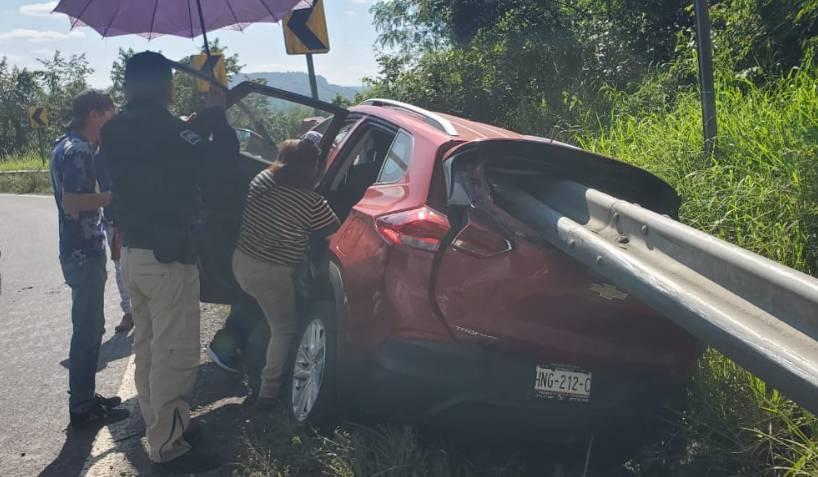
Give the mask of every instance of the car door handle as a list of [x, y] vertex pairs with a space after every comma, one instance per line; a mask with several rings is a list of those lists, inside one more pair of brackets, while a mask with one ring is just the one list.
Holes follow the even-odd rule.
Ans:
[[452, 244], [453, 249], [461, 252], [480, 257], [487, 258], [504, 254], [512, 251], [513, 249], [512, 243], [506, 239], [499, 243], [499, 247], [490, 247], [483, 244], [478, 244], [458, 237]]

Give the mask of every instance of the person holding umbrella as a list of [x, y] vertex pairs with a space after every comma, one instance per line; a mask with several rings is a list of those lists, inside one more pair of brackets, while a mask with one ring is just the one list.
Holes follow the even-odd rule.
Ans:
[[224, 97], [211, 88], [210, 107], [186, 124], [167, 110], [172, 97], [172, 71], [168, 60], [159, 53], [143, 52], [128, 59], [125, 69], [126, 106], [103, 129], [99, 153], [105, 158], [113, 193], [112, 209], [120, 228], [122, 243], [121, 260], [125, 284], [130, 294], [134, 324], [135, 381], [141, 413], [145, 421], [150, 459], [164, 470], [175, 472], [201, 472], [219, 465], [210, 454], [197, 451], [194, 447], [197, 439], [190, 427], [190, 399], [196, 378], [200, 354], [199, 278], [197, 264], [197, 221], [201, 215], [199, 191], [226, 172], [220, 169], [238, 155], [239, 145], [235, 133], [225, 118]]

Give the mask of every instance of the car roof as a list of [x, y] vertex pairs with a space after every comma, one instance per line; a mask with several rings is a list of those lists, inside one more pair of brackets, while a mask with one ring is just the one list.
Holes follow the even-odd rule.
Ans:
[[444, 113], [430, 112], [450, 122], [457, 132], [456, 136], [450, 135], [432, 124], [420, 114], [397, 107], [386, 105], [377, 106], [368, 104], [362, 104], [349, 108], [351, 112], [360, 113], [384, 119], [416, 134], [420, 133], [429, 139], [442, 144], [450, 141], [461, 142], [468, 142], [498, 139], [546, 142], [576, 149], [575, 146], [550, 139], [541, 137], [521, 134], [510, 130]]

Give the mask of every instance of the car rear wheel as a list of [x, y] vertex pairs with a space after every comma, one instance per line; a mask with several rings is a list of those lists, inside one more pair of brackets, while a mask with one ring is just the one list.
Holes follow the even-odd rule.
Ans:
[[289, 388], [285, 395], [288, 409], [292, 420], [297, 424], [327, 428], [331, 426], [336, 417], [335, 374], [336, 344], [334, 328], [328, 313], [318, 313], [311, 316], [300, 326], [297, 335], [296, 344], [291, 361], [291, 376]]

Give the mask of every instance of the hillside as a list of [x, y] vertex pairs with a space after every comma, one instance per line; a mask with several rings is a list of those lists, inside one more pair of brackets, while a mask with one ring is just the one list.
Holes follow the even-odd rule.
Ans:
[[[247, 80], [263, 80], [270, 86], [308, 96], [310, 95], [310, 91], [308, 75], [302, 72], [263, 72], [259, 73], [240, 74], [233, 78], [231, 86]], [[346, 98], [351, 99], [361, 90], [361, 86], [343, 86], [330, 83], [322, 76], [318, 75], [316, 78], [318, 89], [319, 98], [326, 101], [331, 101], [338, 94]]]

